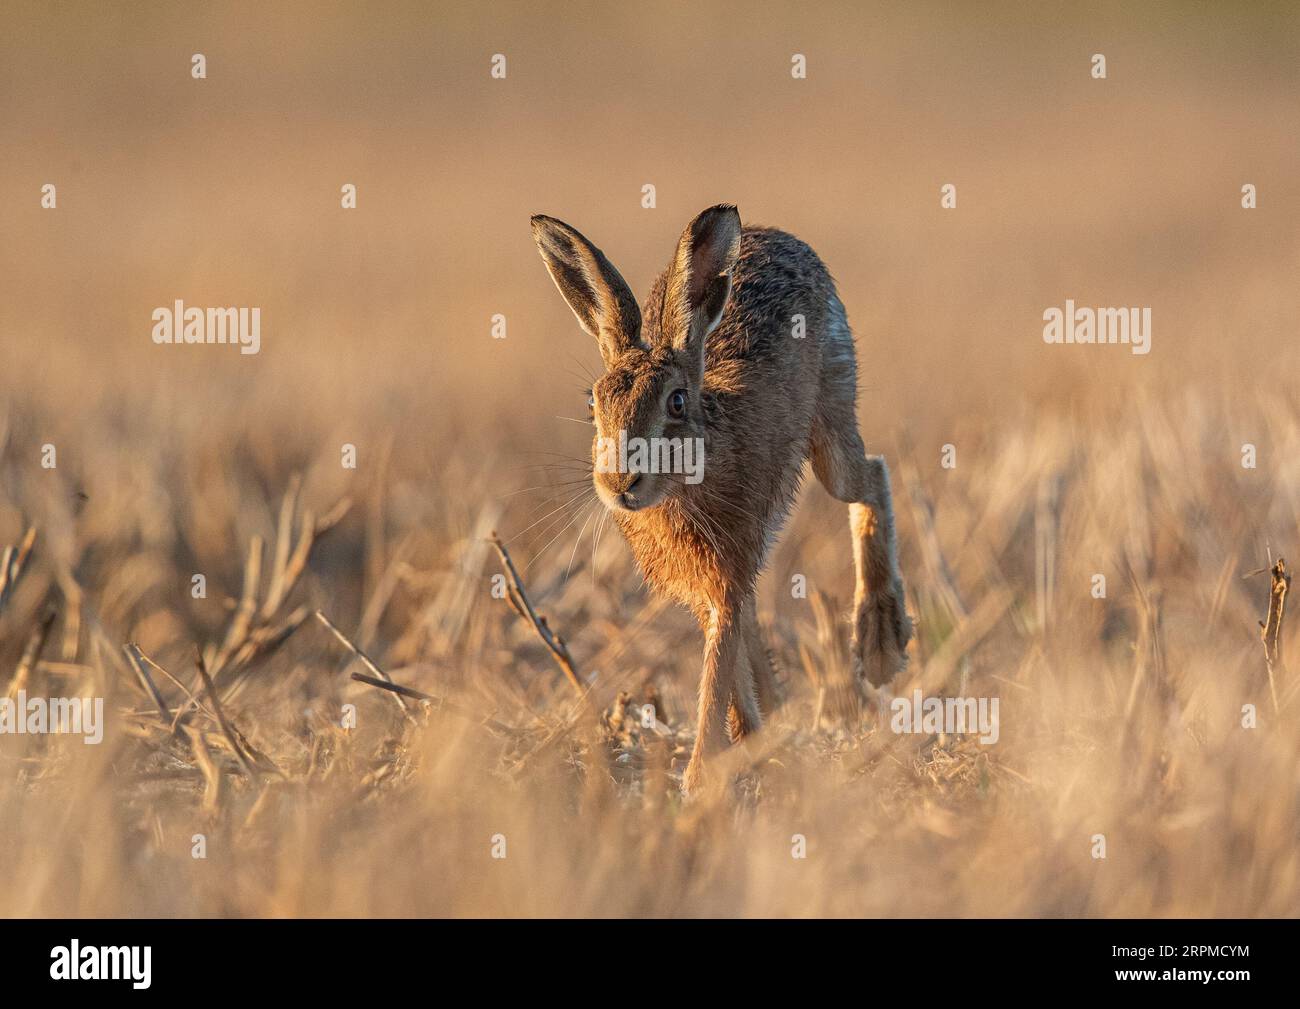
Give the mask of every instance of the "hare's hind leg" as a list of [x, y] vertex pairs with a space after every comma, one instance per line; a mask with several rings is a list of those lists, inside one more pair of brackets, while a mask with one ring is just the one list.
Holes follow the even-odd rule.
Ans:
[[743, 625], [747, 654], [752, 672], [752, 677], [760, 711], [766, 716], [771, 714], [781, 703], [780, 690], [769, 652], [762, 638], [756, 611], [756, 600], [751, 596], [744, 610]]
[[741, 633], [742, 639], [737, 651], [734, 667], [734, 680], [727, 720], [728, 734], [731, 742], [735, 743], [761, 728], [762, 720], [760, 705], [755, 688], [755, 681], [747, 629], [742, 627]]
[[906, 612], [904, 588], [896, 564], [892, 503], [888, 471], [882, 456], [867, 457], [855, 427], [848, 438], [843, 431], [814, 442], [813, 467], [819, 480], [833, 497], [848, 503], [856, 573], [852, 654], [855, 672], [877, 687], [888, 682], [907, 665], [906, 647], [912, 632], [911, 620]]
[[763, 714], [773, 710], [769, 705], [774, 679], [768, 657], [759, 637], [755, 599], [752, 592], [741, 606], [738, 616], [740, 641], [734, 668], [734, 681], [728, 717], [728, 728], [730, 739], [734, 743], [761, 728]]
[[893, 512], [888, 471], [882, 456], [867, 456], [856, 426], [856, 366], [852, 338], [840, 299], [832, 297], [824, 345], [821, 389], [811, 437], [811, 458], [815, 475], [833, 497], [849, 504], [856, 573], [853, 649], [854, 667], [876, 687], [888, 681], [906, 666], [906, 646], [911, 637], [911, 622], [906, 612], [903, 584], [897, 569]]

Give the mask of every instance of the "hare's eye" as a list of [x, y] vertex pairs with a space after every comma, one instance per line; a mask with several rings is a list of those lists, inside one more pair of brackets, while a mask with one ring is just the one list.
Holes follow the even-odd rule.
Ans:
[[685, 391], [679, 389], [672, 392], [668, 398], [667, 403], [667, 411], [669, 416], [675, 419], [679, 419], [685, 416], [687, 399]]

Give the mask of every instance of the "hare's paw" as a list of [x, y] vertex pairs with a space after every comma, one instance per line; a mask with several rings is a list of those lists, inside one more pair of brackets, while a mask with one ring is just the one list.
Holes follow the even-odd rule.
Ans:
[[853, 665], [855, 672], [859, 672], [874, 686], [878, 687], [889, 682], [907, 666], [906, 647], [912, 636], [912, 621], [906, 611], [904, 590], [900, 581], [895, 580], [889, 589], [872, 593], [859, 607], [854, 624]]
[[705, 783], [705, 773], [704, 762], [700, 754], [693, 754], [683, 774], [681, 785], [682, 792], [688, 797], [693, 795], [698, 796], [703, 790]]

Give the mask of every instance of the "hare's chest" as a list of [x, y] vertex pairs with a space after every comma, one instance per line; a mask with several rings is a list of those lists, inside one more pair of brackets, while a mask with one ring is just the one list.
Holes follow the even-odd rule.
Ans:
[[655, 589], [698, 611], [706, 610], [720, 601], [726, 580], [720, 564], [718, 545], [710, 541], [709, 531], [685, 516], [657, 509], [651, 512], [620, 517], [620, 526], [646, 581]]

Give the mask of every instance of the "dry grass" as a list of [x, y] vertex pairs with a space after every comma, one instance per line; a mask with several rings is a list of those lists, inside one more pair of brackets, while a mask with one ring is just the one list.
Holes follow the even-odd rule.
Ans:
[[[1132, 403], [1120, 421], [1103, 413], [1006, 432], [955, 422], [958, 445], [998, 444], [996, 457], [948, 471], [915, 459], [899, 525], [920, 635], [909, 679], [897, 687], [1001, 697], [1001, 740], [893, 735], [872, 712], [846, 717], [815, 689], [842, 676], [844, 627], [818, 592], [848, 590], [847, 530], [826, 531], [840, 510], [811, 488], [776, 558], [766, 596], [770, 637], [787, 681], [788, 702], [749, 749], [732, 754], [733, 788], [683, 806], [676, 781], [690, 738], [697, 641], [683, 616], [649, 599], [614, 536], [571, 554], [572, 538], [541, 553], [523, 575], [537, 607], [564, 633], [602, 719], [597, 732], [546, 645], [491, 587], [500, 564], [484, 538], [503, 518], [491, 480], [444, 482], [430, 495], [392, 459], [385, 477], [327, 533], [302, 508], [330, 511], [341, 479], [323, 462], [278, 499], [211, 445], [156, 494], [179, 458], [161, 446], [137, 455], [124, 510], [98, 522], [93, 504], [114, 490], [75, 484], [58, 471], [42, 476], [44, 527], [3, 619], [5, 669], [13, 669], [48, 599], [60, 612], [27, 688], [52, 694], [104, 693], [112, 716], [101, 747], [59, 737], [1, 738], [0, 847], [14, 873], [0, 908], [6, 914], [320, 915], [935, 914], [1297, 914], [1300, 750], [1294, 718], [1300, 686], [1281, 669], [1275, 714], [1256, 626], [1268, 603], [1267, 578], [1241, 579], [1262, 560], [1250, 544], [1295, 542], [1297, 469], [1242, 471], [1219, 433], [1255, 425], [1279, 459], [1300, 459], [1300, 422], [1293, 403], [1264, 400], [1249, 408], [1188, 400]], [[321, 624], [294, 617], [318, 605], [393, 679], [448, 703], [408, 701], [348, 678], [366, 667]], [[282, 578], [309, 529], [322, 530], [297, 581]], [[916, 517], [923, 513], [944, 574], [922, 562]], [[124, 638], [140, 642], [152, 689], [121, 650]], [[810, 599], [784, 598], [791, 570], [809, 575]], [[194, 647], [205, 646], [216, 695], [194, 673]], [[189, 599], [191, 570], [210, 572], [209, 599]], [[1090, 597], [1091, 573], [1107, 574], [1108, 599]], [[207, 860], [189, 857], [194, 833], [208, 836]], [[1244, 703], [1258, 706], [1260, 728], [1241, 728]], [[643, 729], [638, 706], [653, 702], [660, 724]], [[357, 705], [357, 728], [340, 729], [344, 703]], [[792, 834], [807, 837], [808, 859], [791, 858]], [[1107, 859], [1090, 857], [1093, 834], [1106, 834]], [[458, 536], [435, 513], [467, 516]], [[490, 857], [495, 834], [505, 835], [507, 858]], [[19, 500], [38, 493], [25, 477]]]
[[[1300, 555], [1300, 437], [1295, 310], [1300, 19], [1293, 4], [1184, 8], [817, 4], [594, 5], [572, 18], [512, 0], [492, 6], [322, 4], [310, 19], [277, 5], [6, 5], [0, 37], [0, 234], [0, 549], [0, 690], [105, 696], [110, 726], [99, 747], [63, 737], [0, 736], [0, 915], [1300, 915], [1300, 685], [1280, 657], [1271, 688], [1258, 625], [1269, 608], [1269, 560]], [[732, 756], [728, 792], [683, 806], [675, 784], [691, 734], [701, 644], [690, 619], [646, 594], [618, 536], [578, 508], [590, 431], [576, 423], [594, 350], [557, 298], [527, 234], [530, 213], [555, 213], [594, 237], [642, 294], [691, 214], [720, 200], [809, 240], [834, 271], [859, 341], [864, 440], [891, 461], [904, 573], [919, 627], [909, 679], [895, 688], [1000, 697], [1000, 741], [895, 735], [842, 687], [852, 569], [845, 511], [810, 485], [773, 555], [758, 604], [789, 698], [751, 747]], [[263, 307], [262, 353], [152, 345], [149, 313], [174, 301]], [[1043, 345], [1041, 312], [1066, 300], [1153, 307], [1153, 352]], [[506, 540], [529, 596], [592, 689], [582, 699], [554, 652], [494, 589], [493, 529]], [[509, 82], [487, 77], [489, 54], [510, 53]], [[208, 52], [209, 80], [187, 78], [193, 51]], [[1088, 78], [1089, 53], [1108, 55], [1109, 80]], [[959, 210], [938, 209], [939, 185], [958, 184]], [[793, 51], [809, 54], [809, 79], [788, 77]], [[358, 184], [358, 210], [337, 208], [342, 183]], [[351, 678], [354, 673], [411, 687], [405, 696]], [[1242, 183], [1259, 186], [1259, 210], [1239, 208]], [[44, 182], [58, 183], [58, 210], [39, 209]], [[658, 209], [640, 209], [643, 183], [658, 185]], [[493, 314], [509, 317], [508, 339], [490, 338]], [[644, 730], [638, 707], [650, 701], [661, 724]], [[357, 446], [358, 469], [340, 467], [342, 444]], [[1258, 469], [1240, 467], [1245, 442], [1258, 446]]]

